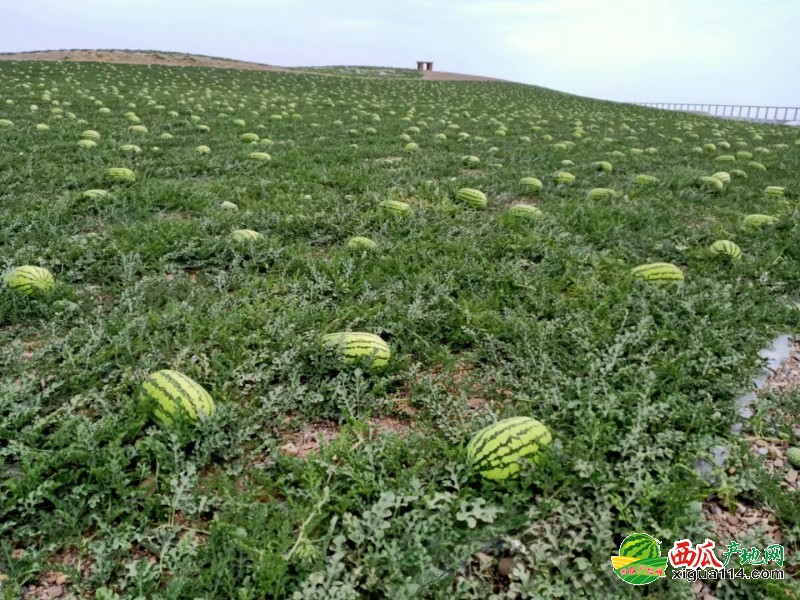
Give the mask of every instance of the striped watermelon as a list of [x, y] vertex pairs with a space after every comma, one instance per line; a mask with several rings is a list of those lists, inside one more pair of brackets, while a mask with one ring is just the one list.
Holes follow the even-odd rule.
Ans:
[[397, 215], [406, 215], [411, 213], [411, 209], [410, 205], [404, 202], [395, 200], [384, 200], [379, 203], [379, 207], [392, 214]]
[[786, 455], [789, 463], [796, 468], [800, 468], [800, 448], [794, 447], [790, 447], [787, 451]]
[[640, 533], [635, 533], [626, 537], [620, 546], [619, 552], [619, 556], [641, 559], [656, 558], [660, 557], [660, 553], [659, 542], [649, 535]]
[[734, 260], [740, 260], [742, 256], [742, 252], [739, 246], [730, 240], [719, 240], [712, 244], [709, 249], [714, 255], [725, 255]]
[[242, 141], [249, 142], [256, 142], [260, 140], [260, 136], [256, 133], [248, 132], [249, 133], [245, 133], [241, 134], [240, 138]]
[[95, 141], [86, 139], [82, 139], [77, 142], [77, 146], [79, 147], [86, 148], [93, 148], [97, 146], [97, 144]]
[[659, 179], [653, 176], [645, 174], [639, 174], [634, 177], [634, 183], [644, 186], [652, 186], [657, 185], [660, 181]]
[[129, 131], [133, 133], [147, 133], [148, 131], [147, 127], [142, 125], [133, 125], [128, 128]]
[[618, 197], [617, 191], [609, 188], [592, 188], [587, 194], [587, 198], [591, 200], [599, 200]]
[[778, 186], [769, 186], [764, 189], [764, 195], [771, 197], [783, 197], [785, 192], [785, 188]]
[[523, 177], [519, 182], [522, 187], [529, 192], [535, 192], [542, 189], [543, 183], [538, 179], [534, 177]]
[[101, 139], [100, 133], [94, 130], [86, 130], [81, 133], [81, 139], [87, 139], [97, 141]]
[[543, 215], [542, 211], [538, 207], [527, 204], [517, 204], [509, 208], [509, 215], [519, 218], [538, 218]]
[[211, 150], [209, 146], [205, 145], [200, 145], [195, 148], [195, 149], [198, 153], [203, 154], [210, 154]]
[[262, 236], [262, 234], [256, 231], [248, 229], [239, 229], [232, 232], [232, 239], [237, 242], [250, 242], [259, 240]]
[[760, 171], [767, 171], [766, 166], [759, 162], [755, 161], [750, 161], [752, 162], [748, 162], [748, 166], [749, 166]]
[[199, 420], [204, 420], [214, 414], [216, 409], [213, 399], [204, 388], [187, 376], [179, 372], [171, 370], [162, 370], [150, 375], [143, 383], [140, 389], [139, 399], [152, 413], [155, 419], [163, 425], [169, 425], [177, 418], [195, 422]]
[[704, 176], [699, 179], [701, 186], [708, 190], [713, 191], [722, 191], [724, 188], [724, 182], [719, 178], [712, 176]]
[[613, 167], [611, 163], [607, 161], [598, 161], [591, 164], [591, 166], [600, 171], [607, 172], [613, 172]]
[[372, 249], [377, 248], [377, 244], [372, 240], [366, 237], [360, 236], [355, 236], [348, 241], [347, 246], [354, 249]]
[[0, 119], [0, 128], [12, 128], [14, 127], [14, 123], [10, 120], [6, 119]]
[[221, 209], [228, 210], [236, 210], [239, 208], [236, 204], [229, 201], [224, 201], [219, 205]]
[[766, 225], [772, 225], [778, 222], [778, 218], [769, 215], [759, 214], [751, 214], [744, 217], [743, 226], [746, 228], [754, 229]]
[[267, 153], [261, 152], [252, 152], [248, 154], [249, 158], [250, 158], [262, 161], [271, 161], [271, 155]]
[[635, 277], [650, 282], [680, 282], [684, 280], [684, 276], [681, 270], [676, 266], [670, 263], [651, 263], [638, 266], [631, 270], [631, 274]]
[[136, 145], [130, 144], [125, 144], [121, 146], [120, 145], [120, 150], [124, 152], [130, 152], [137, 153], [135, 154], [141, 153], [141, 148]]
[[110, 179], [117, 181], [125, 181], [130, 182], [135, 181], [136, 177], [134, 172], [127, 168], [122, 168], [118, 167], [116, 168], [111, 168], [107, 169], [107, 174]]
[[727, 172], [722, 171], [720, 172], [714, 173], [711, 177], [715, 178], [719, 180], [724, 184], [729, 183], [731, 179], [731, 175]]
[[324, 346], [328, 348], [335, 348], [339, 350], [345, 362], [357, 362], [363, 357], [372, 357], [371, 366], [376, 367], [381, 367], [386, 365], [391, 355], [390, 349], [387, 343], [378, 336], [374, 334], [363, 332], [338, 332], [322, 336], [322, 341]]
[[486, 195], [480, 190], [469, 188], [462, 188], [457, 191], [455, 196], [456, 200], [465, 204], [473, 208], [481, 209], [486, 207], [488, 203]]
[[737, 158], [733, 155], [727, 154], [725, 155], [721, 155], [715, 158], [715, 162], [735, 162]]
[[559, 171], [554, 177], [555, 181], [560, 184], [567, 184], [572, 183], [577, 179], [574, 175], [566, 171]]
[[53, 276], [47, 269], [37, 266], [25, 265], [13, 269], [5, 275], [4, 280], [9, 289], [28, 295], [36, 293], [45, 293], [50, 291], [54, 285], [54, 280]]
[[492, 480], [502, 480], [517, 475], [521, 468], [520, 459], [529, 456], [533, 458], [540, 448], [549, 444], [552, 439], [550, 432], [541, 422], [529, 417], [513, 417], [493, 424], [477, 432], [467, 445], [467, 455], [475, 468], [484, 478]]

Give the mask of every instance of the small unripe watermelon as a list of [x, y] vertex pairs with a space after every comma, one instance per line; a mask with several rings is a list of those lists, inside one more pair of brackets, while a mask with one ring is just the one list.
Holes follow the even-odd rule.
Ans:
[[800, 468], [800, 448], [796, 447], [792, 447], [787, 450], [787, 458], [790, 464], [796, 468]]

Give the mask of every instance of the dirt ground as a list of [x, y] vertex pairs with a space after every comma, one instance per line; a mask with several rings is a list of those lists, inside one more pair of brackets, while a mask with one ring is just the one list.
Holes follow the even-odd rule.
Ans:
[[[52, 50], [48, 51], [0, 54], [0, 60], [21, 61], [60, 61], [83, 62], [102, 62], [120, 64], [136, 64], [141, 65], [154, 64], [168, 66], [190, 66], [257, 70], [283, 72], [301, 72], [305, 70], [301, 67], [283, 67], [259, 63], [178, 53], [147, 51], [99, 50]], [[422, 80], [485, 81], [502, 81], [502, 80], [479, 76], [437, 71], [424, 71]]]

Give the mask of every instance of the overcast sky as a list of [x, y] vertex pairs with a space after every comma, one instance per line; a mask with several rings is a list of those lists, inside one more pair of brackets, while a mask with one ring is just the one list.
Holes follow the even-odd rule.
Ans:
[[624, 101], [649, 101], [800, 106], [800, 0], [225, 0], [0, 0], [0, 51], [84, 48], [117, 48], [183, 51], [290, 66], [343, 64], [413, 67], [416, 60], [435, 60], [435, 69], [499, 77], [593, 97]]

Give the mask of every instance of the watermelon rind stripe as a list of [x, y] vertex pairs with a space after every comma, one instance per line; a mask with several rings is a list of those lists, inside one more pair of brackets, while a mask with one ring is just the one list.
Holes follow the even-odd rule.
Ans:
[[171, 384], [178, 390], [177, 394], [180, 400], [180, 403], [185, 412], [189, 414], [192, 419], [197, 418], [197, 411], [192, 399], [190, 390], [193, 388], [189, 385], [189, 379], [176, 373], [168, 371], [162, 371], [157, 374]]
[[[519, 434], [537, 426], [527, 418], [523, 417], [516, 417], [509, 420], [512, 422], [501, 422], [503, 426], [497, 429], [489, 428], [484, 435], [477, 438], [468, 446], [468, 450], [476, 462], [484, 462], [486, 454], [492, 455], [492, 453], [504, 444], [497, 439], [508, 436], [509, 440], [515, 440], [520, 439]], [[498, 443], [490, 447], [494, 442]]]
[[478, 457], [487, 443], [492, 439], [501, 434], [509, 428], [529, 421], [524, 417], [513, 417], [485, 428], [477, 433], [470, 442], [467, 447], [468, 453], [474, 457]]
[[485, 465], [488, 466], [504, 466], [517, 460], [517, 459], [537, 451], [540, 446], [539, 440], [547, 436], [542, 435], [532, 439], [528, 439], [512, 435], [510, 441], [503, 445], [498, 447], [496, 451], [476, 461], [476, 467], [480, 468]]

